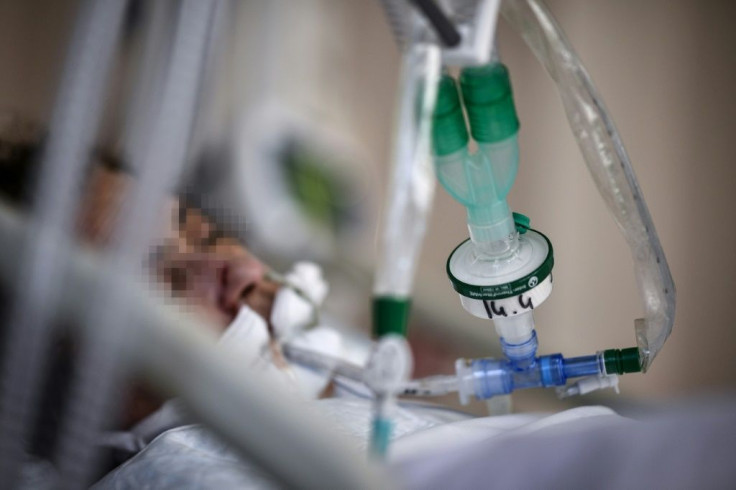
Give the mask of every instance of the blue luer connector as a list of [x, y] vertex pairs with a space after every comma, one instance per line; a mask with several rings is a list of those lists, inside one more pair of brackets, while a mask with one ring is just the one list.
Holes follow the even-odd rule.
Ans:
[[601, 361], [598, 355], [591, 355], [565, 359], [564, 360], [564, 373], [567, 378], [581, 377], [602, 374], [604, 373], [602, 368]]

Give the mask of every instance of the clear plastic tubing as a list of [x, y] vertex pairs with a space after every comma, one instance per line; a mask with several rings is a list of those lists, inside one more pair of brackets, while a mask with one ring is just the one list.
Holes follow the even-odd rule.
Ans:
[[[397, 119], [395, 125], [392, 172], [381, 238], [381, 252], [376, 273], [375, 293], [402, 296], [410, 295], [415, 270], [430, 208], [433, 200], [435, 178], [430, 158], [430, 131], [440, 67], [440, 57], [438, 47], [427, 44], [416, 44], [407, 49], [403, 56]], [[421, 105], [417, 114], [417, 99]]]
[[646, 311], [645, 318], [635, 320], [635, 330], [642, 371], [646, 372], [671, 332], [674, 320], [676, 297], [674, 283], [661, 245], [626, 151], [611, 117], [587, 72], [557, 23], [543, 2], [536, 0], [502, 1], [501, 13], [513, 28], [519, 32], [556, 84], [572, 130], [595, 183], [628, 243], [632, 253], [639, 287]]
[[380, 235], [374, 287], [374, 332], [377, 337], [390, 333], [405, 334], [414, 276], [434, 196], [435, 178], [430, 156], [432, 117], [436, 100], [437, 82], [440, 76], [441, 60], [439, 47], [426, 43], [415, 43], [405, 49], [402, 58], [401, 77], [398, 96], [398, 110], [394, 127], [391, 179], [386, 201]]

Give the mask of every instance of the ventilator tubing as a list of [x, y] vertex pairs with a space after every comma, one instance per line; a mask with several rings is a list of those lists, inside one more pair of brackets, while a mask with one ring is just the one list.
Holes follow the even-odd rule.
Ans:
[[518, 247], [518, 240], [511, 211], [506, 200], [517, 173], [519, 156], [517, 136], [519, 124], [515, 113], [507, 70], [499, 62], [484, 66], [466, 69], [461, 74], [462, 97], [466, 108], [472, 135], [479, 145], [476, 154], [470, 154], [467, 147], [468, 135], [455, 81], [447, 74], [441, 80], [435, 109], [433, 135], [436, 173], [439, 181], [451, 196], [466, 208], [470, 236], [478, 254], [493, 258], [512, 252]]

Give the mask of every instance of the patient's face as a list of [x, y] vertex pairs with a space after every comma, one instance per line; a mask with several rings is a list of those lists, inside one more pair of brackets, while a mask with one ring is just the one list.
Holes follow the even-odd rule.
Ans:
[[220, 327], [225, 327], [232, 321], [242, 305], [248, 306], [268, 320], [276, 291], [278, 286], [264, 278], [265, 267], [242, 247], [235, 253], [231, 251], [221, 251], [181, 253], [173, 252], [162, 261], [161, 271], [164, 281], [171, 289], [173, 295], [181, 299], [200, 313], [205, 314], [211, 322]]
[[[161, 235], [162, 242], [151, 264], [153, 274], [172, 295], [182, 300], [196, 312], [204, 316], [207, 323], [221, 330], [231, 322], [242, 305], [248, 305], [268, 321], [278, 286], [264, 278], [266, 267], [236, 240], [219, 235], [212, 224], [197, 210], [180, 208], [178, 202], [171, 200], [162, 215]], [[81, 234], [86, 240], [96, 245], [104, 245], [110, 238], [119, 206], [124, 198], [126, 188], [132, 184], [130, 178], [118, 172], [97, 168], [93, 172], [87, 187], [82, 205], [78, 227]]]

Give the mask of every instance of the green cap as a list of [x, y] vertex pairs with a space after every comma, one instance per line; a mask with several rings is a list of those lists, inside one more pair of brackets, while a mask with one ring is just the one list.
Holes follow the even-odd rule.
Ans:
[[447, 155], [455, 152], [467, 145], [468, 135], [456, 85], [454, 79], [448, 75], [443, 75], [439, 84], [437, 100], [433, 117], [432, 137], [434, 153], [439, 156]]
[[641, 365], [638, 348], [632, 347], [633, 348], [619, 349], [609, 349], [604, 351], [604, 361], [607, 374], [621, 374], [637, 372], [641, 372]]
[[519, 124], [515, 109], [507, 67], [497, 62], [486, 65], [462, 69], [460, 80], [463, 98], [466, 108], [473, 137], [480, 143], [491, 143], [503, 140], [518, 132]]
[[406, 336], [410, 307], [411, 303], [410, 298], [394, 296], [376, 296], [373, 301], [373, 328], [374, 334], [377, 338], [390, 333]]

